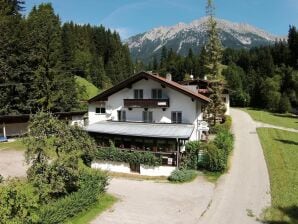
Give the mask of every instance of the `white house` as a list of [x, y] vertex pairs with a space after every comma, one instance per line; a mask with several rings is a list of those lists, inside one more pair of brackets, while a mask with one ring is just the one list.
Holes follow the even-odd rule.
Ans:
[[107, 146], [110, 140], [114, 141], [115, 146], [124, 150], [150, 151], [162, 158], [162, 166], [153, 168], [151, 167], [146, 167], [141, 164], [128, 164], [110, 163], [99, 161], [93, 163], [92, 167], [106, 169], [117, 172], [128, 172], [135, 171], [141, 174], [148, 175], [169, 175], [174, 168], [179, 165], [179, 154], [184, 150], [184, 146], [187, 141], [201, 140], [202, 132], [207, 130], [206, 122], [203, 122], [202, 105], [210, 102], [209, 98], [201, 94], [171, 80], [171, 75], [167, 75], [167, 79], [144, 71], [135, 75], [89, 100], [89, 106], [88, 110], [89, 124], [85, 129], [96, 138], [98, 143], [102, 146]]

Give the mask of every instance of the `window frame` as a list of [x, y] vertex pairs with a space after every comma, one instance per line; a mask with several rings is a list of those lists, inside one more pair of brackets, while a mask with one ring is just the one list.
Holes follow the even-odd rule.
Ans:
[[142, 119], [144, 123], [153, 123], [153, 111], [142, 111]]
[[144, 93], [143, 89], [134, 89], [134, 99], [143, 99], [144, 97]]
[[124, 110], [117, 110], [117, 115], [118, 121], [126, 122], [124, 121], [126, 121], [126, 111]]
[[182, 111], [172, 111], [171, 114], [171, 121], [172, 123], [181, 124], [182, 122]]
[[[106, 114], [106, 108], [102, 106], [100, 107], [96, 107], [95, 110], [95, 114], [101, 115], [102, 114]], [[99, 113], [98, 111], [99, 109]]]
[[162, 99], [163, 97], [163, 93], [161, 88], [155, 88], [151, 90], [151, 95], [152, 99]]

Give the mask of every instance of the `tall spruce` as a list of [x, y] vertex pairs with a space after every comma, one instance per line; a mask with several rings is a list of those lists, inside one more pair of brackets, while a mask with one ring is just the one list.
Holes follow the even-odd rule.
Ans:
[[209, 97], [212, 101], [206, 105], [205, 110], [204, 117], [208, 120], [211, 125], [215, 125], [218, 118], [222, 119], [226, 110], [222, 95], [224, 88], [224, 81], [220, 69], [222, 57], [222, 53], [223, 49], [220, 41], [219, 36], [217, 29], [217, 24], [215, 18], [215, 8], [212, 0], [207, 0], [206, 13], [208, 17], [208, 41], [205, 47], [206, 53], [206, 58], [204, 66], [207, 72], [205, 75], [209, 80], [209, 88], [211, 93]]
[[26, 44], [25, 36], [26, 32], [23, 19], [20, 12], [23, 7], [23, 1], [11, 0], [0, 0], [0, 73], [0, 114], [7, 114], [30, 113], [30, 108], [27, 103], [28, 101], [28, 94], [31, 90], [31, 78], [29, 72], [29, 68], [27, 64], [27, 56], [28, 48]]
[[49, 111], [69, 111], [77, 106], [77, 97], [74, 77], [67, 71], [63, 69], [62, 58], [62, 54], [61, 23], [59, 17], [55, 14], [51, 4], [42, 4], [33, 8], [28, 17], [27, 22], [29, 32], [28, 41], [30, 48], [30, 65], [34, 75], [33, 90], [30, 94], [30, 103], [34, 111], [37, 111], [41, 109]]

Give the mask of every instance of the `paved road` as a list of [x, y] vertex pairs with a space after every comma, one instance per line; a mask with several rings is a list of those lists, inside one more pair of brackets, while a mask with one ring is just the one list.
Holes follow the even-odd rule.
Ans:
[[[256, 124], [247, 113], [236, 109], [231, 109], [231, 114], [233, 118], [233, 130], [235, 137], [235, 146], [230, 169], [228, 173], [221, 177], [212, 200], [211, 206], [200, 220], [201, 224], [244, 224], [259, 223], [255, 220], [261, 213], [263, 208], [270, 205], [271, 200], [269, 178], [263, 153], [258, 136], [256, 132]], [[252, 213], [255, 217], [251, 217]]]
[[197, 224], [200, 217], [207, 207], [212, 197], [214, 189], [214, 184], [208, 182], [201, 177], [190, 183], [184, 184], [157, 183], [150, 181], [141, 181], [122, 179], [112, 179], [108, 191], [120, 198], [120, 202], [116, 203], [115, 206], [101, 215], [91, 223], [94, 224], [174, 224]]

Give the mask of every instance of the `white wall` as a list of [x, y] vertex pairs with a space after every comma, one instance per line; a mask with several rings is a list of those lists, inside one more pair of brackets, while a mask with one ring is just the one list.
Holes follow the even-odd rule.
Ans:
[[128, 108], [124, 108], [124, 103], [123, 99], [134, 99], [134, 89], [143, 89], [143, 95], [144, 99], [151, 99], [151, 90], [155, 88], [160, 88], [163, 92], [163, 98], [169, 98], [170, 103], [170, 107], [163, 111], [162, 108], [149, 108], [148, 111], [153, 111], [153, 121], [156, 122], [171, 123], [171, 111], [182, 111], [182, 123], [190, 123], [194, 124], [201, 113], [201, 107], [199, 101], [199, 107], [196, 100], [192, 101], [190, 97], [168, 87], [162, 88], [161, 83], [151, 80], [146, 80], [144, 79], [134, 84], [133, 84], [131, 89], [127, 88], [123, 89], [109, 97], [106, 103], [106, 107], [107, 115], [100, 115], [95, 113], [95, 108], [101, 105], [101, 102], [96, 102], [89, 105], [89, 124], [91, 124], [103, 120], [109, 120], [107, 119], [117, 120], [117, 110], [126, 110], [126, 117], [128, 121], [142, 121], [142, 114], [143, 108], [133, 108], [132, 110], [128, 110]]
[[176, 169], [176, 167], [170, 166], [163, 166], [153, 167], [142, 165], [140, 167], [140, 173], [141, 175], [150, 176], [170, 176], [172, 172]]
[[[91, 165], [92, 168], [96, 169], [107, 170], [105, 171], [124, 173], [134, 173], [130, 171], [130, 167], [128, 163], [124, 163], [108, 161], [93, 161]], [[167, 166], [161, 166], [153, 167], [144, 165], [140, 165], [140, 175], [151, 176], [170, 176], [171, 172], [177, 167]]]
[[70, 121], [69, 122], [70, 125], [78, 125], [80, 127], [84, 127], [84, 116], [82, 115], [74, 115], [76, 116], [72, 116], [72, 120]]
[[91, 168], [104, 170], [113, 172], [130, 173], [130, 168], [129, 164], [125, 163], [116, 162], [108, 161], [110, 162], [102, 161], [95, 161], [91, 163]]

